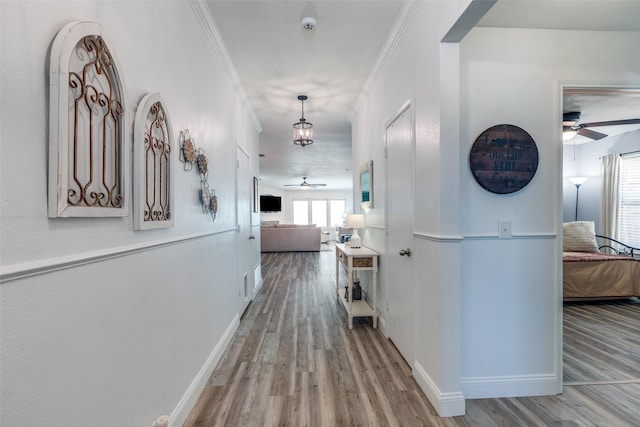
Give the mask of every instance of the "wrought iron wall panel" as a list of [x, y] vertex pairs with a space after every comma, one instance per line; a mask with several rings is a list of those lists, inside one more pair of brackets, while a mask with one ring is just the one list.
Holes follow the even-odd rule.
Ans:
[[99, 24], [90, 22], [79, 22], [66, 25], [57, 35], [52, 46], [50, 68], [50, 140], [49, 163], [49, 217], [124, 216], [128, 214], [126, 203], [126, 188], [128, 165], [127, 121], [125, 105], [126, 95], [115, 57], [110, 50]]
[[148, 94], [141, 100], [136, 114], [134, 142], [134, 228], [140, 230], [173, 226], [173, 166], [172, 155], [174, 142], [170, 121], [163, 100], [159, 94]]

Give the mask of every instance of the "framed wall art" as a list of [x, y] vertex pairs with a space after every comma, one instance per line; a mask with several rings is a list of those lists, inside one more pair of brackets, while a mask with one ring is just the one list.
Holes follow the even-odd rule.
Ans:
[[361, 209], [369, 209], [373, 208], [373, 160], [366, 162], [361, 168], [359, 177], [360, 191], [360, 205]]

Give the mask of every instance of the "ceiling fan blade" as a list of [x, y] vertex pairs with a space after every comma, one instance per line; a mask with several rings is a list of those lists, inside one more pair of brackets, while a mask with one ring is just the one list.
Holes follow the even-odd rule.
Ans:
[[302, 184], [286, 184], [282, 186], [289, 187], [298, 187]]
[[309, 184], [310, 186], [315, 187], [323, 187], [327, 185], [328, 184]]
[[606, 121], [586, 123], [579, 125], [582, 127], [589, 127], [608, 126], [623, 125], [640, 124], [640, 117], [635, 119], [628, 119], [620, 120]]
[[591, 129], [582, 128], [578, 130], [578, 134], [594, 140], [599, 140], [604, 138], [608, 136], [606, 134], [590, 130]]

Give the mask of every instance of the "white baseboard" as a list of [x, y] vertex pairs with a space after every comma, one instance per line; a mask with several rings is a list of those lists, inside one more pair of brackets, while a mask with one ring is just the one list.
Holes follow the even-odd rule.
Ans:
[[554, 395], [562, 392], [562, 383], [555, 374], [541, 374], [539, 375], [505, 376], [495, 377], [469, 377], [461, 379], [461, 387], [465, 396], [470, 399], [487, 398], [518, 397], [531, 396]]
[[465, 397], [462, 392], [458, 392], [442, 393], [431, 379], [426, 372], [418, 362], [414, 362], [413, 373], [415, 379], [424, 392], [427, 397], [438, 413], [442, 417], [449, 417], [465, 415]]
[[236, 315], [231, 322], [223, 335], [216, 345], [176, 407], [169, 418], [169, 427], [175, 427], [182, 426], [194, 405], [212, 373], [224, 353], [240, 323], [240, 316]]
[[388, 336], [386, 328], [386, 322], [384, 318], [379, 314], [378, 315], [378, 327], [384, 335], [384, 336], [388, 338]]

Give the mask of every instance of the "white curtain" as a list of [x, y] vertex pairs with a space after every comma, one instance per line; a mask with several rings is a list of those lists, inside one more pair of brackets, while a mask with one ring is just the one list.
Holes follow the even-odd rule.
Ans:
[[600, 234], [616, 239], [619, 237], [618, 227], [619, 209], [620, 203], [619, 198], [620, 176], [620, 155], [617, 153], [610, 153], [602, 157], [602, 183], [600, 221]]

